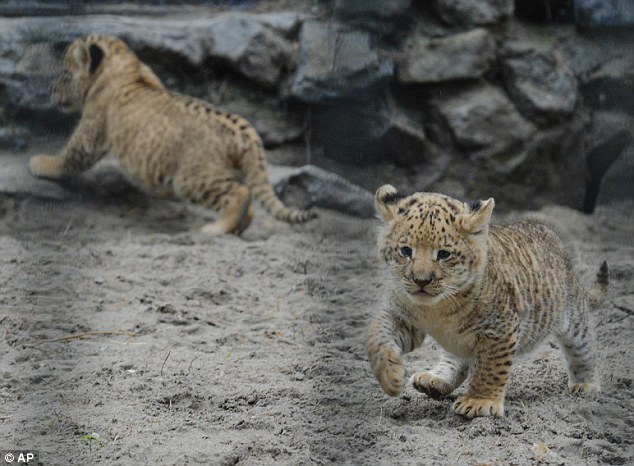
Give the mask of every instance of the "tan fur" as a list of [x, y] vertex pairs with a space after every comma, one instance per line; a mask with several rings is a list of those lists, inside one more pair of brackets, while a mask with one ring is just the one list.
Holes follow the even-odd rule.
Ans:
[[433, 397], [445, 396], [452, 392], [471, 374], [466, 394], [458, 398], [454, 405], [455, 412], [468, 417], [504, 414], [504, 394], [515, 355], [532, 349], [549, 334], [555, 333], [567, 357], [570, 393], [593, 393], [599, 390], [588, 318], [588, 304], [597, 305], [604, 298], [608, 281], [607, 263], [603, 263], [597, 276], [597, 281], [589, 294], [582, 289], [563, 245], [554, 232], [540, 223], [523, 221], [501, 226], [488, 224], [495, 204], [493, 199], [468, 204], [440, 194], [418, 193], [405, 197], [399, 195], [394, 187], [386, 184], [377, 191], [375, 205], [384, 223], [379, 239], [379, 253], [395, 280], [386, 305], [369, 327], [366, 343], [366, 350], [374, 373], [384, 391], [392, 397], [401, 393], [406, 381], [402, 355], [420, 346], [428, 333], [446, 350], [442, 359], [432, 370], [414, 374], [410, 380], [416, 389]]
[[56, 180], [86, 170], [110, 151], [115, 155], [124, 171], [140, 182], [145, 189], [160, 196], [174, 196], [186, 199], [219, 212], [218, 220], [202, 228], [204, 233], [241, 233], [251, 222], [253, 210], [250, 204], [251, 195], [261, 201], [266, 210], [279, 219], [292, 223], [303, 222], [316, 216], [310, 212], [290, 210], [280, 202], [267, 178], [262, 141], [254, 129], [244, 118], [224, 112], [204, 101], [167, 91], [154, 73], [120, 40], [114, 37], [93, 35], [73, 41], [65, 54], [62, 73], [53, 87], [53, 97], [63, 111], [82, 113], [77, 127], [59, 156], [35, 156], [29, 161], [32, 175]]

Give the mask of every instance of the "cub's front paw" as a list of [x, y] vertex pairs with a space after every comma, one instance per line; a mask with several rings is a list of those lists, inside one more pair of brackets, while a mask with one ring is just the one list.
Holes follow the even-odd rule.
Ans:
[[496, 416], [500, 417], [504, 415], [504, 405], [503, 400], [484, 398], [474, 398], [466, 396], [459, 396], [454, 405], [454, 410], [457, 414], [462, 415], [470, 419], [477, 416]]
[[61, 168], [60, 158], [46, 155], [37, 155], [30, 158], [29, 165], [30, 173], [34, 176], [44, 178], [54, 179], [61, 178], [64, 174]]
[[394, 348], [387, 347], [379, 350], [371, 364], [375, 375], [385, 393], [394, 397], [399, 395], [402, 391], [405, 384], [405, 368], [400, 356]]
[[600, 392], [600, 387], [598, 384], [590, 383], [578, 383], [574, 384], [569, 384], [569, 392], [573, 395], [594, 395]]
[[411, 381], [414, 388], [419, 391], [426, 394], [432, 398], [438, 399], [447, 395], [453, 391], [454, 387], [442, 379], [427, 372], [418, 372], [411, 377]]

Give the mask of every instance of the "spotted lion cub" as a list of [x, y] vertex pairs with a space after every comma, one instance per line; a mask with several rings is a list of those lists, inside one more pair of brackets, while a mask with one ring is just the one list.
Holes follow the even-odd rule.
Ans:
[[608, 282], [607, 262], [601, 265], [593, 288], [587, 293], [582, 289], [561, 241], [552, 230], [537, 222], [521, 221], [502, 226], [488, 224], [495, 204], [492, 198], [467, 204], [441, 194], [419, 193], [402, 197], [391, 184], [378, 188], [374, 205], [384, 222], [379, 239], [379, 253], [396, 280], [386, 305], [369, 327], [366, 350], [374, 373], [384, 391], [391, 396], [399, 396], [405, 384], [405, 369], [401, 356], [419, 347], [428, 333], [446, 350], [434, 369], [414, 374], [411, 379], [414, 388], [434, 398], [451, 394], [471, 374], [466, 394], [458, 397], [454, 405], [455, 413], [466, 416], [503, 416], [505, 390], [515, 355], [531, 350], [549, 334], [555, 333], [567, 358], [570, 393], [591, 393], [599, 391], [590, 330], [588, 326], [588, 307], [598, 305], [606, 293]]
[[220, 212], [218, 219], [201, 230], [206, 234], [241, 233], [252, 221], [251, 195], [258, 199], [266, 210], [278, 219], [293, 223], [300, 223], [314, 217], [314, 213], [287, 209], [277, 197], [267, 178], [262, 141], [254, 128], [243, 118], [225, 112], [204, 101], [168, 91], [149, 67], [142, 63], [128, 46], [116, 37], [91, 35], [72, 42], [64, 56], [62, 72], [53, 87], [53, 97], [61, 110], [69, 113], [81, 112], [80, 122], [59, 156], [38, 155], [30, 159], [30, 170], [33, 175], [50, 179], [58, 179], [73, 175], [88, 169], [109, 152], [114, 154], [123, 170], [149, 191], [157, 195], [182, 198]]

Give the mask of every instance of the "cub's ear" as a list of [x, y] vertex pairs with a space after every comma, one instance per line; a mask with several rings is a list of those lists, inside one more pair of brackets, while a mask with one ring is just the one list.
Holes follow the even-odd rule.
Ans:
[[392, 185], [386, 184], [377, 189], [375, 197], [375, 207], [377, 212], [382, 219], [387, 222], [393, 219], [395, 215], [397, 202], [404, 197], [399, 194], [396, 188]]
[[85, 69], [89, 69], [90, 60], [90, 56], [87, 45], [83, 42], [76, 41], [72, 46], [72, 55], [75, 61], [80, 68]]
[[487, 231], [491, 215], [495, 206], [495, 202], [493, 198], [490, 198], [485, 201], [473, 201], [468, 204], [464, 212], [460, 217], [460, 225], [464, 231], [470, 234], [479, 234]]
[[101, 47], [95, 44], [91, 44], [89, 47], [90, 63], [90, 74], [94, 73], [101, 63], [103, 59], [104, 55], [104, 51]]
[[83, 69], [87, 70], [90, 74], [94, 73], [103, 60], [104, 53], [100, 46], [92, 43], [89, 47], [84, 43], [78, 43], [73, 51], [73, 56], [79, 66]]

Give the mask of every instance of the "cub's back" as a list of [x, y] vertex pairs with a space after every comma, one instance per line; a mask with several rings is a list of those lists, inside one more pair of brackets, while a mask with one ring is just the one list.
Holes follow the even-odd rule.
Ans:
[[178, 167], [190, 167], [192, 174], [215, 165], [220, 170], [237, 168], [241, 162], [240, 158], [246, 147], [260, 143], [258, 135], [243, 118], [225, 112], [202, 100], [161, 89], [141, 88], [135, 95], [120, 99], [111, 106], [117, 110], [111, 112], [108, 124], [111, 147], [125, 170], [151, 190], [160, 192], [167, 188], [164, 181], [172, 178]]
[[520, 351], [530, 350], [534, 343], [543, 338], [561, 319], [564, 309], [570, 305], [571, 296], [579, 291], [569, 256], [561, 239], [546, 225], [532, 221], [521, 221], [505, 225], [492, 225], [489, 234], [489, 258], [487, 268], [487, 278], [490, 283], [489, 293], [498, 296], [489, 296], [490, 302], [497, 302], [502, 307], [509, 307], [517, 310], [520, 323]]

